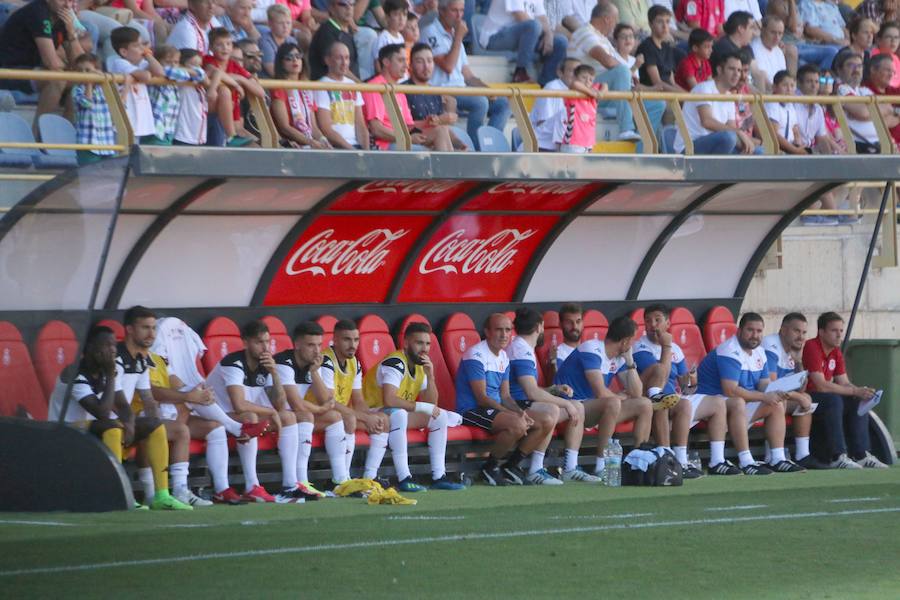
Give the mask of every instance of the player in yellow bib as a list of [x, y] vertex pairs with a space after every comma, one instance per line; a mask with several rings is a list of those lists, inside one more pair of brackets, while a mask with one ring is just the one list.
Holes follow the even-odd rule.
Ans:
[[463, 485], [451, 481], [446, 477], [445, 460], [448, 424], [459, 425], [463, 419], [458, 415], [437, 407], [438, 395], [432, 362], [429, 356], [431, 341], [431, 327], [425, 323], [415, 322], [408, 325], [404, 334], [403, 348], [386, 356], [377, 366], [366, 373], [363, 382], [363, 393], [368, 406], [389, 415], [390, 422], [389, 443], [398, 480], [398, 490], [402, 492], [417, 492], [425, 489], [413, 480], [408, 464], [407, 429], [429, 429], [428, 442], [432, 476], [432, 489], [451, 490], [465, 489]]

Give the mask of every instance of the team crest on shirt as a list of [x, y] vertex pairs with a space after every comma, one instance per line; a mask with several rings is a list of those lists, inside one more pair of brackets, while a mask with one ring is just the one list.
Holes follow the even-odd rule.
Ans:
[[264, 386], [266, 382], [267, 377], [263, 374], [258, 373], [257, 375], [256, 373], [256, 385], [259, 386]]
[[829, 359], [828, 364], [828, 370], [833, 371], [836, 367], [836, 363], [835, 359], [831, 358], [833, 359]]
[[761, 358], [757, 356], [755, 361], [756, 365], [755, 365], [757, 370], [761, 370], [763, 367], [763, 361]]

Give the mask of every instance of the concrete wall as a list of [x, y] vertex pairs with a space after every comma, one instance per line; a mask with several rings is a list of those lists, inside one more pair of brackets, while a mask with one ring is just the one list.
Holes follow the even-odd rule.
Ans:
[[[848, 318], [851, 310], [874, 224], [874, 218], [870, 217], [860, 225], [832, 227], [790, 227], [783, 235], [783, 269], [762, 271], [755, 276], [748, 290], [742, 310], [759, 312], [766, 320], [766, 333], [776, 332], [784, 314], [794, 310], [802, 311], [810, 321], [810, 337], [815, 335], [815, 319], [822, 312], [833, 310]], [[852, 339], [900, 339], [900, 267], [881, 269], [871, 269], [865, 285], [859, 311], [852, 334]]]

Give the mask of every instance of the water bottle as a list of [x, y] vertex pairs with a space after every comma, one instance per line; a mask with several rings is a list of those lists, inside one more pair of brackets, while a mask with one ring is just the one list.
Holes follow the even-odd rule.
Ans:
[[621, 474], [622, 448], [617, 439], [611, 439], [607, 447], [608, 454], [605, 461], [606, 469], [606, 485], [610, 487], [621, 487]]

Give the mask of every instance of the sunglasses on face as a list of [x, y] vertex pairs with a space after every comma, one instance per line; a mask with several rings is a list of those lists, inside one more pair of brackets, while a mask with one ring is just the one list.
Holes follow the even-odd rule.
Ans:
[[834, 82], [834, 78], [832, 77], [827, 77], [821, 76], [823, 77], [819, 77], [819, 83], [822, 84], [833, 84]]
[[285, 60], [302, 60], [303, 57], [302, 54], [296, 53], [290, 53], [285, 56]]

